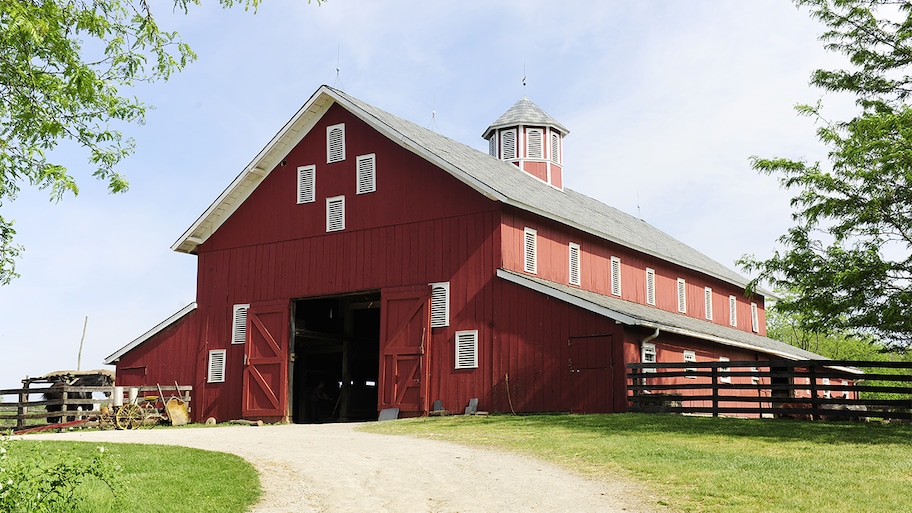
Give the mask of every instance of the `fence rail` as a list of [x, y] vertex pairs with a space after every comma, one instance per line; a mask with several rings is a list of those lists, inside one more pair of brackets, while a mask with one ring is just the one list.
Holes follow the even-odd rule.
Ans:
[[630, 411], [761, 417], [772, 416], [823, 419], [856, 419], [861, 417], [912, 420], [912, 362], [877, 362], [846, 360], [836, 361], [805, 360], [801, 361], [739, 361], [715, 362], [637, 363], [628, 364], [628, 398]]
[[[49, 386], [39, 387], [26, 386], [21, 388], [0, 389], [0, 432], [7, 430], [21, 430], [27, 427], [49, 423], [53, 419], [74, 420], [96, 416], [101, 405], [127, 404], [132, 393], [130, 389], [135, 389], [137, 400], [142, 401], [148, 397], [162, 395], [165, 401], [172, 395], [188, 403], [191, 399], [192, 386], [153, 386], [131, 387], [97, 386], [66, 386], [53, 387]], [[121, 392], [120, 401], [115, 396], [116, 390]]]

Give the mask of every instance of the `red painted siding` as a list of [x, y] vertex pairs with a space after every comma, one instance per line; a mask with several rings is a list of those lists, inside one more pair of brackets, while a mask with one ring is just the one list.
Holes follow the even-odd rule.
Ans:
[[605, 295], [612, 295], [610, 265], [611, 256], [621, 258], [621, 299], [646, 305], [646, 267], [655, 269], [656, 308], [678, 313], [677, 292], [677, 278], [685, 278], [686, 287], [687, 315], [705, 320], [704, 290], [708, 285], [713, 291], [713, 323], [729, 326], [728, 307], [728, 295], [735, 295], [737, 299], [738, 329], [751, 332], [750, 302], [757, 302], [758, 307], [760, 335], [765, 335], [765, 316], [762, 297], [747, 298], [742, 288], [607, 241], [581, 231], [568, 228], [556, 222], [525, 212], [510, 208], [505, 210], [502, 241], [503, 267], [522, 273], [524, 269], [524, 229], [528, 227], [537, 230], [538, 276], [544, 279], [569, 284], [569, 242], [580, 244], [581, 258], [581, 288]]

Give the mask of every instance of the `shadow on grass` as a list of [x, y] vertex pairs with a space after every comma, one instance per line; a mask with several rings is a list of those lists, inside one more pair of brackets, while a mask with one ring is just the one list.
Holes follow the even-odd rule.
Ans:
[[499, 424], [541, 428], [574, 430], [591, 434], [625, 434], [643, 436], [652, 433], [667, 433], [672, 432], [683, 435], [733, 437], [744, 437], [785, 441], [805, 441], [818, 443], [883, 445], [912, 443], [912, 424], [882, 424], [878, 422], [815, 422], [784, 419], [748, 419], [697, 417], [657, 414], [568, 415], [540, 415], [520, 416], [498, 415], [487, 417], [484, 422], [493, 426]]

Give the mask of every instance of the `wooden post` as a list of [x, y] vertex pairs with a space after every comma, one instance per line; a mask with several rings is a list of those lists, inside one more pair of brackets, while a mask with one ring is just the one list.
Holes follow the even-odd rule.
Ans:
[[712, 393], [712, 401], [713, 417], [719, 417], [719, 391], [718, 372], [719, 368], [716, 366], [711, 367]]
[[817, 394], [817, 390], [816, 365], [810, 365], [808, 369], [809, 373], [809, 378], [811, 401], [811, 418], [814, 420], [819, 420], [820, 416], [817, 412], [819, 406]]
[[22, 381], [23, 387], [20, 391], [18, 404], [17, 407], [17, 413], [16, 430], [18, 431], [25, 428], [26, 417], [24, 416], [28, 414], [28, 402], [29, 394], [28, 392], [30, 380], [27, 378]]

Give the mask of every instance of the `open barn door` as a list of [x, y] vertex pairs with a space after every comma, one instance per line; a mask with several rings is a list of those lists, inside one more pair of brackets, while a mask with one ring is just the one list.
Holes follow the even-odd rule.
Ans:
[[430, 318], [429, 314], [430, 286], [420, 286], [381, 290], [381, 328], [380, 347], [381, 355], [379, 381], [379, 409], [399, 408], [401, 416], [410, 417], [425, 415], [428, 411], [427, 399], [429, 379], [428, 358], [430, 334]]
[[245, 347], [242, 399], [242, 414], [244, 418], [253, 418], [273, 422], [287, 422], [288, 372], [288, 350], [290, 326], [288, 301], [276, 301], [251, 304], [247, 318], [247, 336]]

